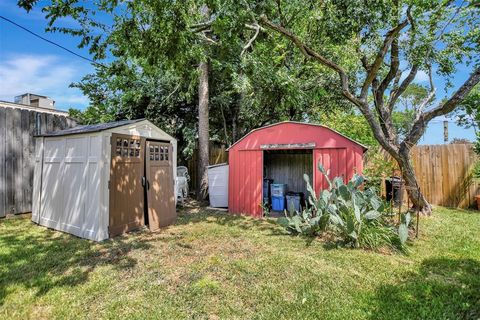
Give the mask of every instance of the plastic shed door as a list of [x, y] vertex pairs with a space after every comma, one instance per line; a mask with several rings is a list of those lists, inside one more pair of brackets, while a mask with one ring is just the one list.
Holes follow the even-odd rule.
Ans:
[[220, 165], [216, 165], [207, 167], [208, 175], [208, 184], [209, 192], [210, 206], [219, 208], [224, 207], [228, 207], [228, 196], [229, 166], [225, 164]]
[[146, 181], [147, 193], [148, 221], [150, 230], [154, 231], [162, 227], [172, 224], [176, 219], [175, 197], [174, 188], [174, 178], [172, 172], [172, 149], [171, 144], [154, 141], [146, 141]]
[[110, 182], [110, 202], [109, 225], [109, 235], [112, 237], [141, 227], [145, 225], [144, 216], [144, 190], [142, 184], [142, 180], [144, 168], [144, 151], [145, 139], [140, 137], [117, 134], [112, 134], [112, 144]]

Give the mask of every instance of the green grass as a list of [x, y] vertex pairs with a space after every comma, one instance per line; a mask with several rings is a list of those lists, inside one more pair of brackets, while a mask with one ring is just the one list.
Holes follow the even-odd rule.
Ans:
[[322, 242], [290, 236], [270, 220], [259, 220], [204, 211], [185, 210], [176, 225], [156, 233], [138, 232], [101, 243], [94, 243], [32, 224], [28, 219], [8, 219], [0, 221], [0, 319], [85, 318], [226, 319], [480, 319], [480, 213], [438, 208], [433, 217], [421, 219], [421, 238], [410, 245], [408, 254], [387, 255], [368, 251], [334, 248]]

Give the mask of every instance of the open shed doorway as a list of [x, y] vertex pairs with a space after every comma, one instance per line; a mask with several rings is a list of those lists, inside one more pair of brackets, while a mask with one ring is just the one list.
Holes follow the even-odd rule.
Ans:
[[[311, 185], [312, 184], [313, 172], [313, 153], [312, 149], [284, 149], [280, 150], [264, 150], [263, 167], [264, 180], [269, 179], [274, 184], [286, 184], [286, 194], [291, 193], [301, 193], [303, 196], [303, 200], [307, 200], [308, 194], [306, 184], [304, 180], [304, 174], [309, 175]], [[271, 202], [272, 201], [271, 194], [265, 194], [267, 189], [265, 187], [263, 196], [264, 202], [269, 198], [269, 208], [272, 209]], [[306, 202], [302, 201], [302, 207]], [[285, 203], [285, 209], [288, 209], [286, 205]]]

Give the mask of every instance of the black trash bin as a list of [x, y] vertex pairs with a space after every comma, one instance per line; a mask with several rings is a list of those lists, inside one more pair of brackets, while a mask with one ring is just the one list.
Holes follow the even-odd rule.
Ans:
[[267, 206], [269, 206], [271, 203], [271, 195], [270, 197], [271, 189], [271, 184], [272, 184], [274, 180], [272, 179], [270, 179], [264, 178], [263, 183], [263, 204]]
[[392, 201], [394, 206], [398, 206], [402, 203], [403, 183], [401, 177], [395, 176], [391, 176], [385, 180], [386, 194], [386, 198], [387, 202], [388, 202]]

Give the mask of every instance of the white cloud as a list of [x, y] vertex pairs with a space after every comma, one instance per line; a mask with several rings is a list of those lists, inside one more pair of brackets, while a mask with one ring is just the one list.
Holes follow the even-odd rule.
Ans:
[[0, 100], [12, 101], [14, 96], [29, 92], [49, 96], [55, 100], [57, 109], [66, 109], [70, 107], [84, 108], [88, 104], [88, 99], [77, 89], [68, 87], [71, 83], [78, 80], [85, 71], [80, 71], [73, 62], [65, 62], [57, 56], [51, 55], [42, 55], [18, 54], [16, 55], [10, 54], [8, 58], [2, 58], [0, 61]]
[[427, 73], [424, 71], [423, 70], [419, 70], [417, 73], [415, 80], [415, 82], [420, 83], [428, 82], [429, 81], [429, 77]]

